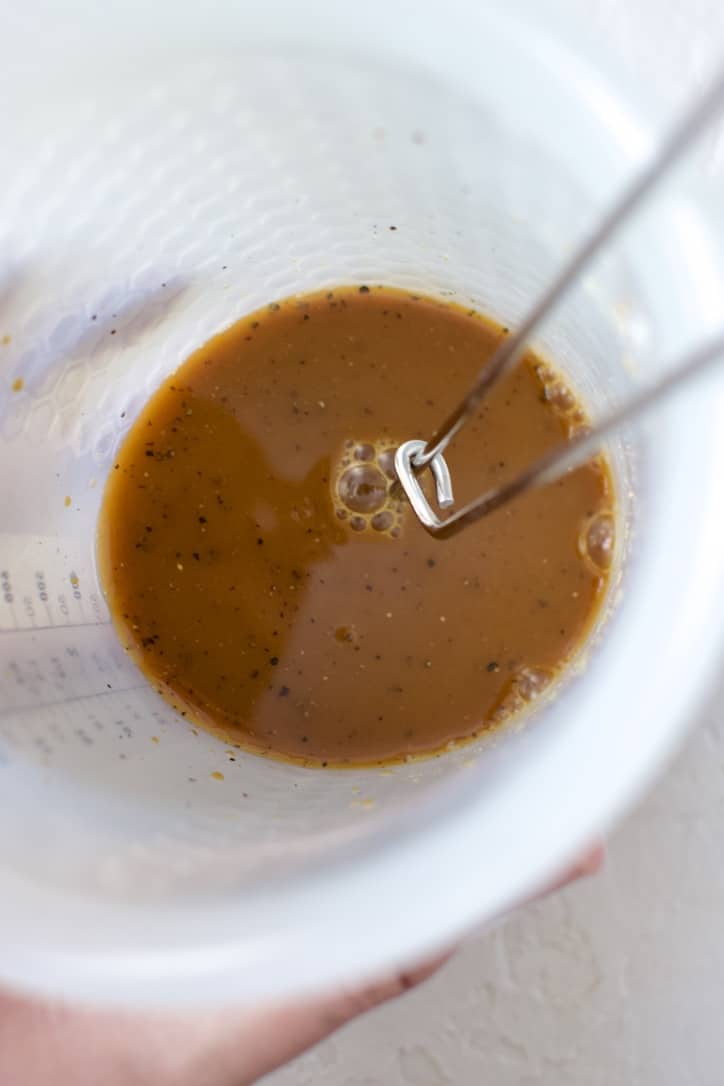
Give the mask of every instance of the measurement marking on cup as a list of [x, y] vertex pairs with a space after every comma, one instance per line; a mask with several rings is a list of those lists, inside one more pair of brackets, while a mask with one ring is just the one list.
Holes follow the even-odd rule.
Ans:
[[19, 564], [15, 568], [7, 563], [0, 571], [0, 629], [60, 628], [64, 625], [82, 625], [101, 624], [108, 620], [104, 602], [97, 591], [90, 587], [93, 581], [92, 574], [82, 570], [78, 573], [63, 566], [60, 570], [40, 564], [31, 566], [25, 553], [14, 556]]
[[39, 601], [44, 607], [49, 623], [52, 623], [53, 617], [49, 602], [48, 586], [45, 574], [42, 570], [36, 570], [35, 575], [35, 582], [36, 594]]
[[0, 634], [15, 634], [19, 632], [35, 633], [52, 630], [58, 630], [71, 629], [75, 631], [81, 630], [85, 628], [102, 627], [110, 626], [110, 622], [106, 621], [100, 621], [96, 622], [68, 623], [63, 623], [47, 625], [42, 626], [38, 625], [28, 627], [24, 626], [17, 626], [13, 628], [4, 627], [0, 628]]
[[75, 696], [70, 699], [66, 698], [59, 698], [49, 701], [37, 702], [33, 704], [11, 709], [0, 713], [0, 720], [6, 720], [21, 715], [34, 713], [39, 709], [44, 709], [59, 705], [65, 706], [79, 702], [87, 701], [94, 698], [105, 698], [115, 695], [148, 689], [148, 684], [143, 683], [124, 687], [115, 687], [111, 690], [103, 690], [92, 693]]

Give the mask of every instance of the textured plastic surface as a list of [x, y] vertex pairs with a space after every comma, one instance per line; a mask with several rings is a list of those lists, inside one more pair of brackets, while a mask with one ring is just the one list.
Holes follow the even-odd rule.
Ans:
[[[540, 38], [525, 7], [477, 14], [464, 2], [455, 7], [498, 46], [482, 70], [451, 27], [437, 30], [432, 6], [423, 3], [406, 51], [377, 41], [374, 3], [339, 26], [322, 0], [301, 16], [281, 1], [262, 20], [254, 6], [220, 7], [209, 31], [183, 9], [173, 23], [174, 54], [164, 53], [161, 28], [147, 30], [143, 53], [129, 50], [141, 9], [117, 10], [117, 46], [97, 62], [102, 30], [85, 21], [57, 31], [69, 39], [63, 67], [24, 71], [33, 38], [28, 24], [18, 32], [18, 56], [2, 79], [25, 97], [22, 118], [4, 140], [2, 336], [0, 594], [2, 685], [0, 697], [0, 918], [14, 939], [0, 957], [0, 972], [17, 981], [102, 998], [175, 1000], [270, 994], [331, 982], [432, 946], [499, 907], [561, 859], [593, 825], [619, 807], [664, 754], [708, 660], [702, 655], [674, 697], [640, 702], [638, 736], [627, 738], [627, 769], [605, 772], [599, 747], [604, 726], [614, 735], [638, 696], [631, 645], [650, 644], [664, 661], [686, 654], [703, 623], [714, 634], [712, 532], [721, 500], [707, 469], [687, 488], [685, 470], [707, 458], [713, 472], [721, 455], [711, 393], [692, 393], [687, 426], [661, 414], [653, 459], [643, 435], [614, 450], [627, 517], [637, 489], [637, 535], [624, 595], [586, 671], [541, 712], [536, 725], [425, 764], [343, 774], [305, 771], [244, 756], [231, 764], [221, 743], [195, 733], [160, 702], [119, 652], [93, 568], [94, 523], [114, 449], [150, 390], [209, 335], [265, 301], [328, 283], [382, 281], [452, 296], [512, 322], [624, 170], [647, 150], [650, 129], [553, 35]], [[718, 317], [721, 268], [704, 210], [695, 211], [684, 185], [659, 203], [571, 297], [542, 343], [600, 403], [615, 398], [633, 377]], [[670, 608], [677, 627], [670, 636], [656, 608], [671, 577]], [[402, 7], [384, 14], [387, 27], [407, 27]], [[573, 790], [565, 811], [558, 802], [564, 781]], [[671, 524], [670, 508], [680, 509], [685, 523]], [[435, 893], [422, 899], [435, 870]], [[505, 826], [507, 854], [496, 846]]]

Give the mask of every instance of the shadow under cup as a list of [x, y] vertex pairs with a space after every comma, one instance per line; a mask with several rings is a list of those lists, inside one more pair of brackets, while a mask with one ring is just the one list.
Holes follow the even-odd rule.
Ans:
[[[375, 971], [442, 945], [541, 881], [632, 797], [663, 759], [711, 668], [719, 641], [717, 527], [721, 528], [722, 384], [709, 381], [610, 446], [622, 524], [608, 607], [579, 662], [528, 720], [438, 758], [378, 770], [314, 771], [242, 754], [229, 763], [223, 744], [193, 729], [162, 702], [119, 648], [99, 586], [94, 559], [95, 527], [103, 486], [118, 445], [153, 388], [210, 335], [270, 300], [330, 285], [376, 281], [450, 298], [515, 325], [619, 182], [652, 145], [650, 115], [587, 59], [581, 42], [563, 43], [522, 4], [514, 16], [466, 8], [470, 41], [486, 41], [486, 64], [475, 63], [474, 45], [435, 22], [432, 4], [420, 4], [414, 33], [393, 50], [374, 36], [374, 2], [339, 26], [314, 21], [322, 0], [300, 12], [278, 0], [279, 39], [257, 13], [226, 14], [228, 25], [196, 41], [188, 12], [180, 18], [184, 64], [137, 57], [130, 81], [122, 45], [88, 101], [71, 75], [32, 90], [23, 129], [10, 139], [7, 265], [0, 286], [3, 382], [0, 394], [0, 827], [0, 917], [9, 944], [0, 950], [0, 977], [29, 987], [101, 1000], [174, 1003], [284, 995]], [[684, 177], [599, 261], [551, 320], [537, 346], [564, 368], [595, 417], [723, 316], [721, 256], [692, 178]]]

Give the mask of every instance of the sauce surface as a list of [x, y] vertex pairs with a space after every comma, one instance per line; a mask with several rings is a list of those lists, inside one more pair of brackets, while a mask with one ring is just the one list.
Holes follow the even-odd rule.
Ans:
[[[600, 458], [541, 491], [530, 493], [445, 542], [429, 537], [393, 487], [390, 455], [402, 440], [430, 437], [506, 333], [492, 321], [450, 304], [390, 288], [362, 286], [288, 299], [251, 314], [195, 352], [154, 394], [133, 425], [110, 472], [99, 523], [98, 563], [114, 622], [125, 647], [168, 702], [196, 723], [242, 748], [319, 765], [375, 764], [442, 750], [450, 742], [474, 737], [521, 708], [564, 666], [591, 627], [606, 587], [614, 534], [613, 494], [607, 464]], [[544, 451], [567, 439], [586, 419], [571, 390], [548, 365], [530, 353], [496, 389], [447, 453], [459, 505], [512, 475]]]

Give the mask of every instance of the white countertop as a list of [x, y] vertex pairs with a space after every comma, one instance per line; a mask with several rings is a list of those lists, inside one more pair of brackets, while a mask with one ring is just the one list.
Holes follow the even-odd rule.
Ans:
[[[724, 1073], [724, 682], [708, 703], [682, 755], [641, 806], [612, 837], [604, 874], [521, 911], [495, 931], [461, 950], [437, 978], [395, 1005], [382, 1008], [266, 1081], [273, 1086], [562, 1086], [722, 1086]], [[611, 42], [640, 76], [677, 98], [694, 89], [718, 52], [724, 58], [724, 5], [718, 0], [578, 0], [575, 11]], [[724, 137], [721, 130], [709, 140], [709, 163], [724, 177]]]

